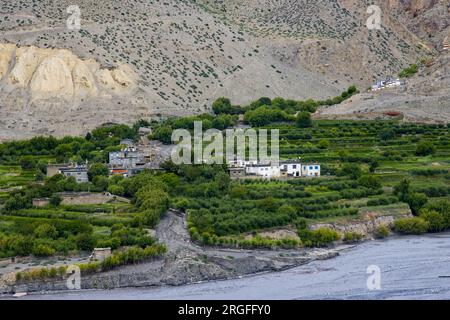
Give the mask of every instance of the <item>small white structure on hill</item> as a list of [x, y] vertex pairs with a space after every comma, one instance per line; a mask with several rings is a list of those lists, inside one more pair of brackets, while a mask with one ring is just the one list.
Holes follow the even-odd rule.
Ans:
[[372, 92], [390, 88], [397, 87], [405, 84], [405, 82], [404, 81], [399, 79], [400, 78], [386, 78], [388, 79], [378, 80], [376, 84], [372, 86]]

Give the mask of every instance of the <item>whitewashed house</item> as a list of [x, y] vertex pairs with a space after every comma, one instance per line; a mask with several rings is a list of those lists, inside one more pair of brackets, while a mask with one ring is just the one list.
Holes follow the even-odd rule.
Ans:
[[236, 159], [238, 160], [233, 160], [228, 162], [229, 167], [238, 168], [243, 168], [247, 166], [253, 165], [257, 165], [258, 163], [258, 161], [256, 160], [251, 161], [249, 160], [244, 160]]
[[258, 176], [268, 178], [276, 178], [281, 176], [281, 171], [280, 166], [273, 166], [269, 164], [259, 164], [255, 165], [249, 165], [245, 167], [246, 171], [246, 175], [253, 176]]
[[302, 165], [300, 161], [284, 161], [280, 163], [280, 168], [281, 174], [282, 176], [295, 177], [301, 177], [302, 167]]
[[320, 177], [321, 173], [321, 169], [320, 164], [302, 164], [302, 169], [301, 176], [304, 177]]

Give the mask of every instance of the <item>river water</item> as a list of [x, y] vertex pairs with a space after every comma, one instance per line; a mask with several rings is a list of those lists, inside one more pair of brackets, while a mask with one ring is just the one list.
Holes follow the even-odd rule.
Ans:
[[[267, 273], [231, 280], [202, 283], [179, 287], [171, 287], [120, 289], [105, 291], [88, 291], [28, 296], [24, 299], [174, 299], [178, 300], [187, 299], [341, 299], [450, 299], [450, 232], [432, 235], [395, 237], [388, 240], [379, 240], [366, 242], [351, 249], [341, 252], [340, 256], [329, 260], [316, 261], [303, 266], [276, 273]], [[379, 267], [380, 290], [368, 290], [367, 279], [371, 276], [367, 272], [367, 268], [374, 265]]]

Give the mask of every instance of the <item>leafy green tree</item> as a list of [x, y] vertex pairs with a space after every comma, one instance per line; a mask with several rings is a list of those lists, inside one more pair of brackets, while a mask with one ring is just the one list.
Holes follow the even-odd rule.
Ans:
[[46, 223], [39, 225], [34, 231], [34, 233], [35, 237], [40, 238], [57, 239], [58, 235], [58, 232], [56, 228], [52, 225]]
[[95, 187], [98, 191], [106, 191], [108, 188], [109, 181], [107, 177], [103, 176], [95, 176], [92, 181]]
[[26, 156], [20, 159], [20, 165], [23, 170], [30, 170], [35, 168], [36, 166], [36, 162], [32, 156]]
[[410, 207], [411, 211], [412, 211], [413, 215], [418, 215], [421, 208], [427, 203], [428, 199], [426, 195], [422, 193], [409, 193], [407, 197], [406, 201]]
[[348, 176], [353, 179], [355, 180], [360, 178], [362, 174], [362, 172], [361, 167], [357, 164], [349, 163], [345, 163], [338, 171], [338, 175], [341, 176]]
[[386, 128], [382, 130], [379, 135], [381, 140], [388, 141], [386, 140], [391, 140], [395, 138], [395, 131], [393, 129], [389, 128]]
[[312, 121], [310, 112], [304, 111], [298, 114], [296, 121], [298, 127], [303, 128], [311, 127], [312, 125]]
[[109, 185], [108, 190], [109, 193], [119, 196], [123, 196], [125, 193], [124, 187], [119, 185]]
[[93, 181], [94, 178], [98, 176], [102, 176], [107, 177], [109, 174], [109, 170], [107, 166], [105, 164], [101, 163], [93, 163], [89, 168], [88, 172], [88, 176], [90, 181]]
[[321, 139], [318, 144], [319, 148], [322, 149], [328, 149], [330, 147], [330, 143], [328, 139]]
[[364, 187], [375, 190], [381, 188], [381, 183], [380, 178], [377, 177], [372, 175], [364, 175], [366, 176], [362, 176], [358, 181], [358, 184]]
[[228, 113], [228, 114], [232, 112], [233, 110], [231, 103], [229, 99], [224, 97], [219, 98], [213, 102], [212, 107], [213, 111], [216, 115], [221, 114]]
[[54, 194], [54, 195], [51, 196], [49, 202], [51, 205], [56, 207], [60, 205], [63, 200], [59, 195]]
[[80, 233], [75, 237], [75, 241], [78, 249], [80, 250], [84, 250], [86, 251], [94, 249], [96, 242], [96, 241], [92, 233]]
[[430, 142], [428, 141], [425, 141], [421, 142], [417, 145], [415, 153], [418, 156], [425, 156], [430, 155], [435, 153], [436, 149], [434, 145]]
[[379, 166], [379, 162], [376, 160], [371, 160], [370, 163], [369, 168], [369, 172], [371, 173], [375, 173], [376, 170]]
[[163, 125], [163, 126], [156, 128], [150, 138], [154, 140], [158, 140], [165, 144], [171, 144], [172, 140], [172, 132], [173, 130], [171, 126], [169, 125]]
[[398, 196], [399, 200], [403, 202], [407, 202], [408, 196], [410, 192], [410, 181], [407, 179], [402, 179], [400, 183], [396, 186], [395, 185], [393, 193]]

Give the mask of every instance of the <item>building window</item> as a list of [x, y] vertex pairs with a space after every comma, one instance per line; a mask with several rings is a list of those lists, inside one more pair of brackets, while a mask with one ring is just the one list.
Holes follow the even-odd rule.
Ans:
[[309, 169], [312, 170], [313, 168], [313, 166], [310, 166]]
[[293, 169], [297, 169], [297, 165], [293, 165]]
[[315, 166], [315, 170], [318, 170], [320, 168], [317, 166]]

